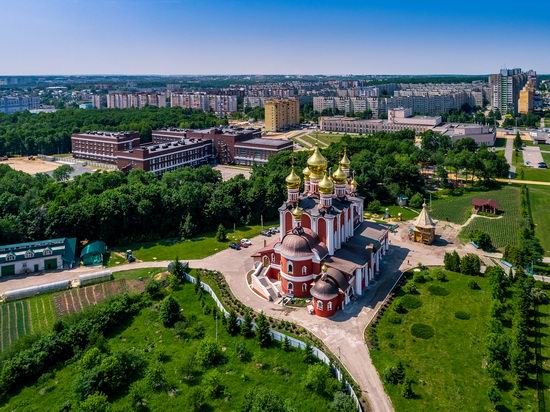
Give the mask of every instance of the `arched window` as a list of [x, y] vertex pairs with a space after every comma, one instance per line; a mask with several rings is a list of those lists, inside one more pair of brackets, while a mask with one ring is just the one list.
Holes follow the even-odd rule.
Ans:
[[323, 310], [323, 302], [321, 300], [317, 300], [317, 307], [319, 310]]
[[302, 266], [302, 275], [307, 275], [307, 266]]
[[304, 283], [302, 285], [302, 290], [303, 292], [307, 292], [307, 285], [308, 284]]
[[332, 310], [333, 306], [331, 301], [329, 301], [327, 305], [327, 310], [330, 311]]
[[288, 282], [287, 287], [288, 291], [291, 292], [293, 291], [293, 284], [290, 282]]
[[293, 270], [293, 266], [292, 262], [288, 261], [290, 262], [287, 262], [287, 273], [292, 274]]
[[271, 260], [274, 264], [275, 262], [275, 255], [273, 252], [271, 255]]

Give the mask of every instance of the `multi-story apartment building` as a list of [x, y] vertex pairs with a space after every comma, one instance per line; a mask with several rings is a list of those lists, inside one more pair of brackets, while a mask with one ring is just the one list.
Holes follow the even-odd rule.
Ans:
[[185, 167], [193, 167], [208, 163], [212, 158], [212, 141], [199, 139], [179, 139], [181, 140], [160, 144], [144, 145], [140, 147], [128, 150], [124, 150], [115, 152], [116, 162], [118, 169], [124, 171], [128, 171], [132, 169], [138, 169], [152, 172], [158, 175]]
[[529, 78], [536, 78], [536, 72], [533, 71], [525, 72], [518, 68], [513, 69], [503, 69], [497, 74], [489, 75], [489, 84], [491, 105], [493, 109], [498, 109], [503, 115], [508, 113], [514, 115], [518, 113], [518, 109], [519, 95], [521, 90], [527, 82]]
[[431, 117], [425, 116], [412, 116], [412, 110], [409, 108], [398, 108], [388, 110], [388, 120], [368, 120], [339, 116], [335, 116], [329, 117], [323, 116], [319, 118], [320, 130], [331, 132], [368, 134], [381, 131], [386, 132], [392, 132], [410, 129], [417, 133], [421, 133], [441, 124], [442, 120], [440, 116]]
[[8, 96], [4, 97], [0, 97], [0, 113], [4, 113], [8, 114], [17, 112], [22, 111], [38, 109], [40, 106], [40, 98], [36, 97], [18, 96]]
[[224, 116], [237, 111], [237, 96], [233, 95], [217, 95], [202, 93], [171, 93], [170, 98], [170, 105], [173, 107], [179, 107], [203, 111], [211, 111], [220, 116]]
[[107, 163], [116, 164], [117, 161], [115, 153], [119, 151], [128, 150], [132, 150], [140, 146], [140, 137], [138, 132], [115, 132], [93, 131], [74, 134], [71, 137], [72, 153], [74, 158], [97, 161]]
[[109, 93], [107, 97], [107, 108], [118, 108], [122, 109], [129, 108], [142, 108], [147, 106], [166, 107], [166, 95], [162, 93]]
[[92, 95], [92, 106], [97, 109], [99, 109], [107, 107], [107, 96], [105, 95]]
[[288, 99], [279, 99], [269, 100], [265, 102], [265, 130], [274, 132], [278, 131], [282, 131], [300, 123], [299, 102], [298, 98], [290, 98]]
[[260, 107], [263, 108], [266, 100], [268, 99], [264, 97], [249, 96], [245, 96], [243, 100], [243, 106], [245, 109], [248, 108]]
[[518, 112], [521, 114], [527, 114], [532, 112], [534, 106], [535, 84], [533, 81], [529, 80], [524, 86], [520, 92], [519, 96], [518, 107]]

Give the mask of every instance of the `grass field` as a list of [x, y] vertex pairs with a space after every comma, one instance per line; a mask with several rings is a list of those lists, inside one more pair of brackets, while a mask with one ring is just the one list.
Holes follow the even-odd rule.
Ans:
[[418, 216], [418, 212], [416, 212], [408, 208], [404, 208], [397, 205], [392, 205], [388, 206], [383, 206], [382, 209], [384, 209], [387, 207], [392, 218], [397, 218], [398, 214], [401, 213], [402, 220], [405, 221], [414, 219]]
[[[523, 164], [523, 157], [521, 152], [517, 156], [514, 152], [513, 159], [513, 165], [516, 166], [516, 179], [537, 181], [550, 182], [550, 169], [544, 169], [528, 167]], [[546, 153], [542, 153], [542, 156], [545, 162], [550, 165], [550, 154]], [[540, 149], [544, 150], [543, 145]]]
[[531, 207], [531, 211], [533, 216], [533, 220], [535, 224], [535, 231], [538, 238], [539, 238], [547, 256], [550, 256], [550, 213], [548, 213], [548, 208], [550, 204], [550, 187], [536, 186], [529, 186], [529, 192]]
[[[217, 336], [227, 362], [214, 368], [199, 371], [197, 378], [189, 382], [182, 379], [181, 367], [187, 359], [195, 354], [202, 336], [177, 336], [175, 329], [164, 328], [160, 323], [157, 305], [151, 305], [141, 311], [125, 329], [108, 339], [106, 345], [111, 352], [126, 350], [139, 354], [149, 365], [159, 364], [171, 390], [152, 391], [146, 379], [137, 378], [144, 389], [140, 394], [147, 401], [147, 410], [156, 411], [170, 410], [190, 411], [190, 393], [193, 388], [206, 389], [205, 381], [216, 372], [225, 390], [222, 396], [207, 396], [208, 406], [200, 410], [209, 411], [233, 411], [240, 410], [247, 392], [256, 387], [264, 388], [288, 401], [299, 411], [326, 411], [332, 398], [304, 388], [304, 377], [310, 365], [304, 363], [302, 351], [285, 352], [277, 345], [267, 348], [260, 348], [255, 338], [231, 337], [219, 322]], [[1, 410], [9, 411], [16, 410], [34, 411], [59, 410], [68, 403], [76, 405], [74, 383], [80, 373], [78, 362], [72, 362], [45, 376], [33, 385], [23, 389], [9, 400]], [[216, 339], [216, 323], [210, 311], [214, 303], [208, 295], [204, 296], [202, 305], [193, 291], [193, 287], [187, 284], [171, 294], [181, 304], [186, 334], [198, 331], [206, 338]], [[135, 410], [127, 393], [122, 393], [113, 399], [113, 410], [122, 411]], [[251, 357], [250, 361], [239, 361], [236, 355], [237, 344], [244, 344]]]
[[[399, 315], [392, 309], [405, 293], [399, 292], [398, 297], [382, 317], [376, 329], [380, 348], [371, 352], [374, 364], [382, 376], [387, 368], [401, 361], [405, 364], [406, 375], [413, 379], [414, 399], [406, 399], [402, 396], [400, 386], [385, 382], [385, 387], [397, 411], [490, 411], [494, 410], [488, 399], [487, 392], [492, 383], [485, 369], [487, 322], [490, 316], [491, 297], [488, 279], [476, 278], [481, 290], [473, 290], [468, 287], [468, 283], [473, 277], [447, 272], [448, 282], [441, 282], [434, 280], [421, 284], [416, 284], [420, 295], [406, 295], [420, 301], [420, 307], [409, 309], [407, 313]], [[536, 395], [534, 390], [524, 390], [522, 394], [521, 403], [525, 410], [536, 410]], [[414, 324], [421, 324], [433, 328], [433, 336], [426, 338], [412, 336], [411, 330]], [[510, 392], [503, 393], [503, 404], [511, 407], [513, 400]], [[398, 324], [390, 322], [397, 317], [402, 321]], [[459, 319], [463, 311], [469, 319]]]
[[[227, 236], [228, 240], [225, 242], [218, 242], [215, 237], [216, 231], [206, 233], [202, 236], [189, 240], [181, 241], [178, 239], [168, 239], [159, 241], [131, 244], [114, 248], [112, 248], [112, 252], [125, 252], [126, 250], [131, 249], [135, 257], [139, 260], [143, 261], [166, 260], [173, 260], [176, 256], [183, 260], [204, 258], [228, 247], [230, 242], [239, 241], [243, 238], [251, 238], [258, 235], [262, 229], [260, 225], [238, 227], [234, 234], [232, 229], [227, 229]], [[112, 253], [107, 266], [114, 266], [123, 262], [113, 253]], [[272, 222], [264, 224], [264, 229], [277, 224]]]

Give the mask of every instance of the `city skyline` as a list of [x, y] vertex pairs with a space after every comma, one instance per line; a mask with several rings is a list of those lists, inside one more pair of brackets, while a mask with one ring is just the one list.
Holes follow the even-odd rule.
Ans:
[[[342, 3], [299, 1], [265, 1], [260, 4], [246, 1], [183, 1], [102, 0], [94, 2], [55, 0], [47, 2], [2, 0], [2, 9], [8, 17], [0, 28], [0, 34], [5, 40], [0, 75], [143, 74], [177, 75], [291, 74], [490, 74], [503, 67], [533, 69], [542, 74], [550, 72], [550, 57], [541, 47], [550, 41], [550, 29], [543, 20], [550, 10], [549, 4], [539, 4], [536, 14], [530, 8], [518, 9], [514, 3], [489, 1], [448, 5], [425, 0], [421, 6], [401, 1], [381, 5], [370, 2], [348, 1]], [[26, 27], [24, 35], [19, 34], [22, 27]]]

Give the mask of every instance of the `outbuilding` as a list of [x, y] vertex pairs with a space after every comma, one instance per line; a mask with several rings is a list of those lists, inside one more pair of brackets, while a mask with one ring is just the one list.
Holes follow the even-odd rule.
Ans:
[[94, 241], [88, 243], [82, 250], [80, 256], [82, 263], [86, 266], [95, 266], [103, 264], [104, 255], [106, 252], [106, 246], [105, 242], [101, 241]]
[[0, 246], [0, 277], [15, 275], [33, 273], [63, 269], [69, 269], [75, 267], [75, 260], [76, 238], [60, 238], [54, 239], [23, 243]]

